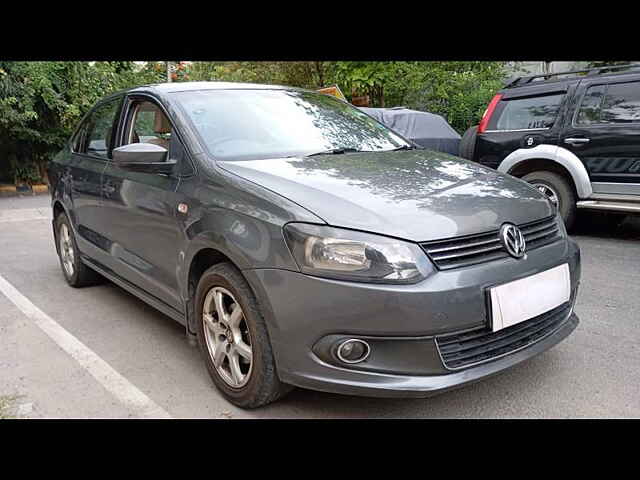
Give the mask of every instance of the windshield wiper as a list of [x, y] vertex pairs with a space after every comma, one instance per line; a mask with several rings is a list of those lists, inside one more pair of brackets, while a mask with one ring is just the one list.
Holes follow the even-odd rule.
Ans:
[[331, 149], [323, 151], [312, 153], [308, 155], [305, 156], [308, 157], [319, 155], [340, 154], [359, 152], [363, 152], [364, 151], [353, 148], [338, 148], [334, 149]]

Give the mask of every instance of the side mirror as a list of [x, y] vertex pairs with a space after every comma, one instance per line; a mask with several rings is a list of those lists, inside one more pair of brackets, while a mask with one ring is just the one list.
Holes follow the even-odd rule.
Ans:
[[171, 174], [177, 162], [174, 160], [167, 160], [168, 150], [158, 145], [146, 143], [134, 143], [119, 147], [113, 150], [113, 160], [115, 165], [124, 170], [147, 173], [164, 174]]

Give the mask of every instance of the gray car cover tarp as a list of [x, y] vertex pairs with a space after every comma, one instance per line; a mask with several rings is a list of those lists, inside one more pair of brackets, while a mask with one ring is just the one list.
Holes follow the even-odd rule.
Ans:
[[461, 137], [447, 122], [442, 116], [430, 113], [402, 108], [372, 108], [358, 107], [364, 112], [373, 117], [385, 125], [421, 146], [433, 150], [449, 153], [457, 156]]

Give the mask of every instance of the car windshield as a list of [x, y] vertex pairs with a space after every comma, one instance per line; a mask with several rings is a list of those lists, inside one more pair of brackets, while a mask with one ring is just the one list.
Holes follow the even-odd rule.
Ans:
[[408, 146], [407, 142], [387, 128], [356, 108], [331, 96], [312, 92], [280, 90], [251, 90], [230, 90], [183, 91], [173, 93], [205, 143], [211, 155], [219, 160], [245, 160], [278, 158], [313, 154], [321, 152], [338, 153], [357, 151], [387, 151]]

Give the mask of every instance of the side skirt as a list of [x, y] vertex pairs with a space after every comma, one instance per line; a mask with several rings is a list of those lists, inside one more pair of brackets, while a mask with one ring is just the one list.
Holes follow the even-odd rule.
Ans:
[[114, 283], [145, 302], [162, 313], [170, 317], [182, 325], [186, 326], [186, 319], [184, 313], [179, 312], [155, 297], [147, 293], [138, 287], [120, 277], [112, 271], [98, 265], [85, 256], [81, 256], [82, 262]]

